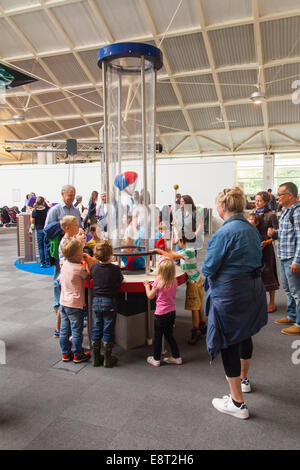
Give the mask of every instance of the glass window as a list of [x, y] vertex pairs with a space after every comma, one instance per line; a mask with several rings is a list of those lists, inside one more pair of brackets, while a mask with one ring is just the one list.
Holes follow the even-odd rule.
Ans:
[[274, 169], [274, 186], [277, 190], [278, 186], [286, 182], [292, 182], [297, 185], [297, 186], [300, 191], [300, 154], [290, 155], [292, 154], [286, 155], [283, 154], [275, 156]]
[[240, 156], [236, 157], [236, 185], [240, 186], [244, 191], [245, 194], [256, 194], [257, 192], [262, 190], [263, 184], [263, 155], [257, 156]]

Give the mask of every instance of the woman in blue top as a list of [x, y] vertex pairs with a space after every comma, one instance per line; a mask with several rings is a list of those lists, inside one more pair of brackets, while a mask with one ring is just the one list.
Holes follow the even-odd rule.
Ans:
[[217, 196], [216, 203], [218, 214], [224, 220], [224, 224], [209, 240], [206, 257], [202, 265], [202, 271], [206, 278], [206, 285], [210, 288], [206, 303], [206, 314], [208, 318], [207, 347], [212, 359], [221, 352], [224, 367], [230, 389], [230, 396], [212, 400], [213, 406], [220, 411], [242, 419], [249, 418], [249, 412], [243, 398], [243, 392], [251, 391], [250, 385], [247, 374], [252, 354], [252, 335], [256, 334], [267, 322], [267, 305], [265, 289], [261, 279], [261, 242], [259, 233], [243, 216], [245, 205], [245, 196], [239, 187], [225, 190]]

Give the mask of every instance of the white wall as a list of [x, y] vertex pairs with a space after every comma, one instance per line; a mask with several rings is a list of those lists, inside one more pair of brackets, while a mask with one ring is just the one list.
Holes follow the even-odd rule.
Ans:
[[[69, 166], [65, 164], [55, 165], [36, 165], [0, 166], [0, 206], [6, 205], [10, 207], [16, 204], [20, 209], [24, 204], [25, 196], [32, 191], [47, 198], [51, 202], [60, 202], [60, 190], [63, 185], [69, 183], [75, 186], [78, 194], [82, 194], [84, 204], [87, 204], [92, 190], [101, 191], [100, 184], [100, 163], [91, 163], [89, 164], [78, 164]], [[179, 185], [178, 192], [191, 195], [197, 205], [201, 204], [205, 207], [214, 208], [214, 203], [217, 193], [234, 184], [234, 157], [199, 157], [197, 158], [174, 159], [169, 158], [157, 160], [157, 205], [172, 204], [174, 200], [174, 183]], [[124, 170], [134, 170], [140, 173], [141, 166], [128, 161], [124, 166]]]

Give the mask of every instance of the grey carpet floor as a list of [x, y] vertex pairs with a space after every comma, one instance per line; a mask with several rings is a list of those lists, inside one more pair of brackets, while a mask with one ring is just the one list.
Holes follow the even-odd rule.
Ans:
[[13, 267], [17, 252], [16, 231], [8, 229], [0, 229], [0, 338], [6, 345], [6, 364], [0, 364], [0, 449], [85, 449], [128, 450], [263, 449], [299, 449], [300, 445], [300, 366], [292, 362], [292, 353], [300, 360], [293, 345], [300, 349], [300, 338], [282, 335], [273, 320], [285, 313], [286, 298], [282, 290], [276, 295], [278, 313], [269, 315], [269, 323], [254, 339], [254, 354], [249, 376], [253, 387], [253, 393], [245, 395], [251, 418], [245, 422], [217, 412], [211, 405], [212, 398], [227, 395], [228, 389], [220, 357], [210, 364], [204, 340], [193, 347], [187, 344], [191, 326], [190, 312], [184, 311], [185, 286], [178, 288], [175, 335], [184, 361], [183, 366], [165, 365], [157, 369], [146, 363], [146, 358], [152, 351], [151, 347], [145, 346], [127, 352], [118, 347], [114, 348], [119, 358], [119, 365], [114, 369], [94, 368], [89, 364], [67, 365], [61, 362], [58, 340], [52, 336], [56, 318], [52, 310], [52, 277], [25, 273]]

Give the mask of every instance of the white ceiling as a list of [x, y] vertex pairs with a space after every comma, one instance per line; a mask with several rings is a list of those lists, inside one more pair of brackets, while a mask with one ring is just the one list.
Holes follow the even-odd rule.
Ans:
[[[0, 105], [0, 145], [7, 139], [27, 139], [100, 121], [103, 117], [101, 73], [97, 65], [97, 52], [103, 45], [121, 41], [136, 41], [154, 44], [163, 51], [164, 67], [158, 72], [157, 134], [165, 153], [174, 155], [191, 154], [224, 154], [236, 152], [297, 150], [300, 143], [300, 105], [292, 103], [293, 82], [300, 79], [300, 0], [0, 0], [0, 62], [39, 77], [40, 81], [6, 92], [6, 103]], [[73, 138], [98, 141], [99, 124], [91, 126], [58, 134], [58, 139]], [[0, 163], [31, 160], [28, 153], [6, 153], [2, 144], [0, 148]], [[249, 95], [256, 90], [258, 75], [262, 90], [266, 92], [266, 103], [258, 107], [250, 102]], [[25, 120], [21, 125], [8, 120], [15, 114], [24, 114]]]

